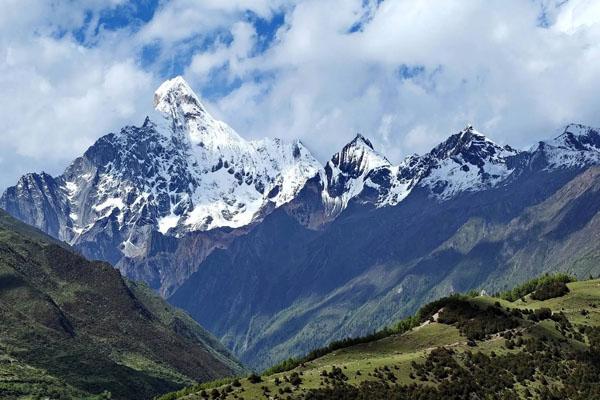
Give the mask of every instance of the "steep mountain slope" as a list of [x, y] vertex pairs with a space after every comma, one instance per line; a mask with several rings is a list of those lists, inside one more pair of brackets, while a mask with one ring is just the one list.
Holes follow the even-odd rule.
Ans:
[[220, 399], [252, 399], [266, 397], [300, 399], [461, 399], [487, 398], [492, 399], [591, 399], [600, 397], [597, 381], [600, 352], [600, 279], [568, 283], [550, 278], [542, 281], [529, 294], [514, 302], [487, 296], [452, 296], [426, 305], [413, 317], [404, 320], [389, 329], [367, 337], [335, 343], [306, 357], [279, 365], [261, 376], [224, 383], [207, 384], [164, 396], [161, 400], [216, 398], [217, 391]]
[[[475, 288], [498, 289], [543, 272], [569, 269], [580, 276], [598, 272], [598, 241], [589, 239], [598, 236], [599, 168], [580, 163], [558, 167], [542, 160], [544, 155], [534, 152], [513, 153], [498, 164], [480, 163], [485, 170], [513, 171], [501, 184], [482, 190], [459, 191], [447, 199], [445, 190], [454, 190], [471, 175], [459, 165], [475, 165], [479, 161], [464, 162], [465, 154], [451, 159], [436, 158], [436, 166], [454, 164], [455, 173], [433, 195], [430, 187], [417, 185], [403, 201], [392, 208], [366, 202], [359, 195], [339, 217], [319, 230], [310, 229], [298, 221], [296, 206], [290, 214], [287, 207], [275, 211], [247, 235], [237, 238], [225, 249], [215, 251], [168, 301], [187, 310], [218, 336], [244, 361], [261, 369], [289, 355], [301, 354], [340, 337], [362, 335], [394, 318], [405, 316], [427, 301], [455, 291]], [[486, 153], [494, 157], [500, 153], [495, 149]], [[489, 175], [490, 181], [503, 172]]]
[[88, 262], [65, 245], [54, 240], [0, 211], [0, 397], [8, 399], [29, 396], [81, 398], [104, 392], [112, 394], [113, 398], [145, 399], [195, 381], [203, 381], [243, 373], [244, 369], [215, 338], [202, 329], [186, 314], [173, 308], [142, 285], [126, 282], [114, 268], [103, 262]]
[[347, 207], [349, 201], [361, 193], [366, 185], [372, 184], [372, 175], [376, 175], [378, 171], [388, 171], [393, 168], [390, 162], [382, 155], [375, 151], [371, 142], [359, 134], [339, 152], [334, 155], [331, 160], [327, 162], [324, 168], [324, 180], [323, 201], [329, 217], [333, 218]]

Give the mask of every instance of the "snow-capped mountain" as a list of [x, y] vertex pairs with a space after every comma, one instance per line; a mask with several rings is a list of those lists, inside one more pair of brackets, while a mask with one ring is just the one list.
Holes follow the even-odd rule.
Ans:
[[[154, 94], [155, 117], [146, 119], [141, 126], [128, 126], [102, 137], [57, 178], [43, 173], [26, 175], [0, 197], [0, 206], [16, 217], [78, 247], [86, 256], [110, 261], [132, 276], [157, 282], [152, 286], [176, 285], [183, 281], [214, 248], [225, 246], [227, 231], [242, 234], [282, 205], [308, 228], [320, 229], [345, 211], [351, 203], [370, 204], [377, 208], [397, 206], [416, 189], [423, 190], [438, 201], [447, 201], [465, 192], [477, 192], [504, 185], [527, 168], [568, 168], [600, 163], [600, 136], [595, 128], [569, 124], [558, 138], [540, 143], [529, 151], [517, 151], [508, 146], [499, 146], [470, 126], [453, 135], [424, 155], [411, 155], [396, 166], [378, 152], [367, 138], [359, 134], [324, 165], [320, 164], [299, 141], [286, 142], [278, 139], [246, 140], [225, 123], [213, 118], [186, 82], [180, 76], [163, 83]], [[191, 233], [212, 232], [218, 229], [227, 230], [203, 240], [202, 251], [179, 272], [175, 284], [169, 276], [174, 267], [157, 262], [143, 267], [152, 269], [137, 276], [138, 260], [145, 263], [157, 234], [178, 239]]]
[[509, 160], [517, 155], [517, 151], [508, 146], [501, 147], [468, 125], [463, 131], [451, 136], [425, 156], [423, 162], [427, 171], [422, 173], [421, 185], [429, 187], [436, 196], [442, 199], [450, 198], [459, 192], [483, 190], [493, 187], [501, 183], [513, 172]]
[[331, 159], [325, 166], [323, 200], [327, 210], [339, 214], [352, 199], [372, 203], [378, 207], [393, 206], [405, 199], [415, 187], [427, 188], [431, 195], [441, 200], [448, 199], [461, 192], [483, 190], [496, 186], [507, 178], [513, 171], [514, 167], [510, 166], [510, 159], [517, 156], [519, 152], [508, 146], [501, 147], [468, 125], [463, 131], [453, 135], [423, 156], [415, 155], [409, 156], [398, 165], [393, 165], [382, 155], [373, 149], [371, 142], [359, 135]]
[[277, 207], [291, 200], [307, 180], [318, 173], [320, 165], [299, 141], [288, 143], [278, 139], [265, 139], [257, 141], [246, 141], [226, 124], [211, 117], [183, 79], [179, 77], [164, 83], [155, 93], [155, 108], [163, 114], [170, 127], [169, 133], [173, 135], [177, 146], [185, 155], [191, 177], [189, 190], [177, 190], [168, 192], [171, 201], [169, 214], [161, 217], [158, 223], [163, 233], [172, 228], [178, 227], [180, 231], [207, 230], [216, 227], [238, 227], [250, 224], [270, 202]]
[[547, 165], [547, 169], [574, 167], [572, 166], [595, 164], [600, 163], [600, 135], [598, 129], [578, 124], [568, 124], [561, 134], [552, 140], [540, 142], [530, 150], [538, 159], [542, 159]]
[[[193, 231], [204, 231], [219, 227], [235, 228], [251, 224], [270, 210], [290, 201], [303, 186], [306, 180], [318, 174], [321, 166], [299, 141], [287, 142], [277, 139], [246, 141], [226, 124], [213, 118], [181, 76], [162, 83], [154, 95], [154, 106], [165, 119], [153, 123], [148, 117], [141, 127], [129, 126], [100, 138], [84, 155], [73, 162], [61, 176], [53, 178], [45, 174], [32, 174], [24, 176], [15, 187], [8, 189], [0, 201], [0, 205], [14, 215], [47, 231], [57, 237], [74, 245], [86, 241], [93, 235], [96, 241], [99, 232], [126, 257], [136, 257], [145, 255], [148, 234], [153, 230], [176, 236]], [[113, 262], [119, 255], [114, 252], [109, 258]]]
[[359, 134], [339, 152], [333, 155], [332, 159], [326, 163], [322, 177], [324, 184], [324, 189], [322, 193], [323, 202], [329, 214], [333, 215], [337, 214], [347, 207], [349, 201], [359, 195], [370, 180], [371, 175], [375, 174], [377, 170], [384, 169], [388, 169], [392, 167], [391, 163], [382, 155], [374, 150], [372, 143], [362, 135]]
[[470, 126], [451, 136], [424, 155], [411, 155], [397, 165], [393, 165], [382, 155], [374, 149], [370, 141], [359, 134], [326, 164], [322, 175], [323, 185], [323, 200], [326, 210], [334, 215], [341, 213], [352, 200], [371, 203], [378, 207], [393, 206], [405, 199], [415, 187], [425, 188], [431, 196], [441, 201], [450, 199], [460, 193], [481, 191], [506, 184], [513, 175], [519, 175], [521, 169], [543, 158], [543, 168], [547, 170], [600, 164], [600, 135], [597, 129], [575, 124], [567, 125], [562, 134], [553, 139], [541, 142], [529, 151], [519, 151], [507, 145], [500, 146]]

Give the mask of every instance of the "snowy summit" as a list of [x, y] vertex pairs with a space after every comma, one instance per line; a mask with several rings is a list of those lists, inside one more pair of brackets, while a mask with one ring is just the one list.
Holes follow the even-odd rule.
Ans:
[[[600, 163], [600, 137], [596, 129], [570, 124], [558, 138], [540, 144], [528, 152], [519, 152], [508, 146], [498, 145], [470, 126], [455, 134], [423, 156], [413, 155], [395, 166], [378, 152], [367, 138], [359, 134], [322, 166], [298, 140], [289, 142], [278, 139], [246, 140], [225, 123], [213, 118], [184, 79], [177, 76], [163, 83], [154, 93], [154, 107], [160, 114], [158, 122], [147, 118], [141, 127], [129, 126], [102, 137], [57, 178], [43, 174], [27, 174], [0, 197], [0, 207], [56, 237], [83, 248], [104, 249], [93, 256], [116, 263], [125, 258], [143, 257], [148, 254], [152, 232], [179, 237], [192, 232], [245, 227], [260, 221], [273, 210], [295, 200], [309, 181], [316, 184], [319, 199], [310, 212], [317, 212], [317, 226], [333, 220], [353, 202], [370, 203], [377, 207], [393, 206], [401, 202], [417, 187], [425, 189], [431, 197], [443, 202], [462, 193], [489, 189], [507, 182], [518, 168], [540, 162], [548, 169]], [[296, 207], [297, 213], [308, 212], [306, 208]]]

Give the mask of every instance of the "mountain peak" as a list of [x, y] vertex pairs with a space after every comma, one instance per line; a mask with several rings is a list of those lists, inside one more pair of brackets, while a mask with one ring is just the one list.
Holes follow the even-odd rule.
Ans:
[[592, 154], [596, 154], [600, 149], [600, 130], [586, 125], [572, 123], [567, 125], [566, 125], [562, 133], [551, 141], [540, 143], [539, 147], [543, 148], [547, 145], [569, 151], [582, 152], [586, 153], [592, 150]]
[[482, 133], [476, 130], [472, 125], [468, 124], [465, 128], [456, 134], [457, 135], [463, 138], [465, 138], [465, 140], [480, 140], [491, 141]]
[[452, 135], [433, 149], [430, 154], [439, 159], [443, 159], [460, 156], [475, 155], [479, 158], [485, 158], [496, 155], [504, 150], [514, 152], [514, 150], [508, 146], [503, 148], [472, 127], [470, 124], [458, 133]]
[[472, 125], [467, 125], [464, 129], [455, 134], [451, 135], [444, 143], [447, 143], [453, 150], [459, 151], [467, 147], [474, 141], [486, 141], [486, 136], [474, 129]]
[[342, 170], [353, 169], [355, 174], [360, 173], [357, 171], [367, 168], [372, 168], [384, 165], [389, 165], [389, 161], [382, 155], [374, 149], [372, 142], [361, 134], [357, 133], [355, 137], [349, 143], [344, 146], [342, 150], [334, 155], [330, 162]]
[[183, 77], [178, 76], [162, 83], [155, 92], [154, 97], [154, 106], [156, 110], [176, 120], [183, 112], [183, 118], [192, 115], [200, 115], [207, 112], [197, 96]]
[[346, 145], [348, 146], [355, 147], [361, 145], [365, 145], [370, 148], [374, 149], [372, 142], [367, 138], [361, 134], [357, 133], [353, 140]]
[[165, 101], [169, 103], [176, 99], [184, 97], [189, 97], [193, 98], [199, 102], [198, 98], [185, 79], [181, 76], [177, 76], [173, 78], [165, 81], [159, 86], [155, 92], [154, 99], [155, 106], [158, 106], [165, 102]]
[[336, 210], [340, 211], [345, 208], [349, 200], [361, 192], [368, 174], [378, 168], [391, 166], [390, 162], [382, 155], [374, 150], [372, 143], [361, 134], [357, 134], [349, 143], [344, 146], [342, 150], [334, 155], [324, 168], [326, 179], [326, 194], [328, 199]]
[[566, 126], [562, 134], [557, 139], [567, 144], [571, 144], [572, 146], [581, 150], [585, 150], [585, 145], [592, 145], [599, 148], [600, 143], [599, 138], [600, 140], [599, 129], [580, 124], [571, 123]]
[[581, 124], [575, 123], [571, 123], [566, 125], [563, 131], [563, 134], [568, 134], [570, 133], [576, 136], [584, 136], [588, 135], [590, 131], [595, 130], [589, 126], [588, 126]]
[[155, 93], [154, 98], [155, 109], [160, 112], [169, 124], [169, 130], [181, 143], [185, 143], [195, 148], [210, 148], [218, 152], [220, 147], [245, 142], [236, 132], [224, 123], [213, 118], [209, 113], [186, 81], [180, 75], [162, 83]]

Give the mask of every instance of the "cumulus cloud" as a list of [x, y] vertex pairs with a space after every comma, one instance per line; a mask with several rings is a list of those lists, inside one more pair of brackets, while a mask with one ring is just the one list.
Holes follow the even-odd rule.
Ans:
[[0, 134], [0, 156], [3, 160], [0, 187], [14, 183], [18, 175], [34, 170], [43, 170], [56, 173], [100, 136], [126, 123], [140, 123], [141, 113], [152, 92], [153, 76], [139, 69], [130, 52], [129, 57], [121, 57], [108, 40], [104, 46], [91, 48], [75, 40], [72, 32], [82, 27], [91, 16], [120, 5], [122, 1], [89, 1], [76, 4], [64, 2], [14, 1], [3, 2], [3, 11], [0, 17]]
[[[600, 84], [598, 49], [600, 13], [596, 2], [571, 0], [567, 3], [507, 1], [477, 2], [447, 1], [438, 3], [396, 0], [378, 4], [353, 1], [326, 2], [304, 1], [286, 16], [286, 25], [278, 32], [276, 44], [265, 53], [246, 61], [252, 68], [271, 77], [258, 84], [250, 80], [235, 91], [218, 101], [217, 107], [240, 131], [259, 136], [265, 134], [303, 138], [322, 158], [334, 151], [357, 131], [367, 134], [396, 161], [408, 153], [425, 151], [445, 137], [469, 124], [473, 124], [497, 141], [523, 147], [554, 134], [561, 125], [573, 121], [599, 125], [597, 91]], [[358, 30], [351, 29], [364, 14], [370, 17]]]
[[[0, 18], [0, 158], [2, 165], [0, 189], [14, 183], [18, 176], [26, 172], [44, 170], [53, 174], [59, 173], [67, 163], [79, 155], [99, 137], [128, 124], [141, 124], [145, 115], [152, 113], [152, 94], [161, 81], [170, 77], [171, 70], [163, 68], [174, 56], [184, 56], [199, 76], [208, 76], [211, 70], [226, 64], [232, 75], [239, 73], [235, 60], [247, 57], [254, 42], [254, 28], [244, 20], [249, 12], [257, 18], [269, 19], [275, 9], [284, 8], [284, 3], [263, 0], [199, 1], [180, 0], [160, 2], [151, 19], [146, 22], [131, 19], [137, 8], [150, 5], [148, 1], [130, 2], [123, 0], [85, 0], [74, 2], [31, 0], [8, 0], [3, 3]], [[159, 50], [151, 56], [143, 56], [147, 46], [156, 46]], [[112, 18], [117, 20], [117, 27], [109, 27]], [[224, 40], [230, 35], [233, 40]], [[129, 23], [122, 24], [129, 17]]]
[[165, 42], [174, 42], [201, 34], [207, 34], [217, 29], [229, 29], [233, 18], [243, 16], [245, 12], [250, 11], [264, 18], [269, 18], [274, 11], [280, 7], [283, 3], [277, 0], [229, 0], [225, 1], [219, 0], [179, 0], [165, 3], [154, 17], [140, 32], [140, 39], [145, 41], [150, 40], [159, 40]]
[[236, 22], [231, 28], [231, 42], [227, 44], [219, 41], [212, 49], [197, 54], [193, 56], [187, 71], [195, 77], [197, 81], [205, 85], [210, 83], [211, 73], [216, 70], [225, 68], [228, 76], [233, 77], [243, 76], [247, 67], [247, 60], [256, 43], [256, 32], [252, 24], [245, 22]]
[[[421, 153], [470, 123], [499, 143], [524, 147], [555, 134], [561, 125], [574, 121], [600, 126], [596, 94], [600, 88], [600, 7], [592, 0], [481, 1], [335, 0], [275, 0], [178, 0], [161, 2], [149, 21], [113, 29], [104, 28], [101, 16], [132, 5], [123, 1], [44, 2], [33, 0], [6, 0], [0, 18], [0, 140], [0, 187], [13, 183], [21, 172], [43, 169], [56, 173], [101, 135], [126, 124], [139, 124], [151, 106], [153, 88], [176, 72], [182, 72], [195, 89], [206, 97], [207, 107], [246, 137], [276, 136], [302, 139], [320, 159], [326, 159], [358, 132], [365, 134], [394, 162], [413, 152]], [[269, 25], [282, 14], [280, 23]], [[143, 52], [154, 49], [150, 57]]]

